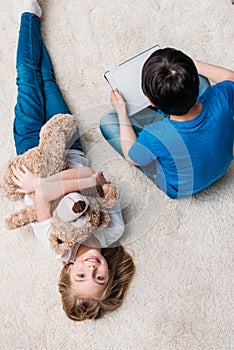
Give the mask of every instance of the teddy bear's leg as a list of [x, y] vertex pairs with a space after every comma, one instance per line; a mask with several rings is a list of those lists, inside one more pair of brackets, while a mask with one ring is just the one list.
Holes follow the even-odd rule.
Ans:
[[8, 229], [10, 230], [14, 229], [27, 225], [28, 223], [37, 221], [37, 219], [36, 210], [34, 205], [31, 205], [13, 214], [5, 220], [5, 224]]
[[100, 197], [98, 196], [103, 197], [104, 195], [104, 194], [103, 190], [101, 186], [95, 186], [93, 187], [92, 187], [80, 190], [80, 192], [83, 196], [96, 197]]

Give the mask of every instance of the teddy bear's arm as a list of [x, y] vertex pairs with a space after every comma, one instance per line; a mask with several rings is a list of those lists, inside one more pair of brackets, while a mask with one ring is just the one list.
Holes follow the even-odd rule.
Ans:
[[18, 228], [26, 225], [32, 222], [33, 222], [37, 221], [37, 217], [35, 207], [34, 205], [31, 205], [13, 214], [5, 220], [5, 224], [8, 229], [10, 230]]

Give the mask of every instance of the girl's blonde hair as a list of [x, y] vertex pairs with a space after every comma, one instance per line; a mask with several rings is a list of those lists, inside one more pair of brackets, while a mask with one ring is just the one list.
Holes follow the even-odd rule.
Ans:
[[110, 277], [104, 292], [102, 298], [98, 299], [80, 299], [76, 297], [74, 292], [71, 287], [70, 277], [67, 273], [67, 269], [71, 263], [66, 263], [63, 268], [60, 275], [60, 279], [58, 284], [62, 299], [63, 308], [67, 316], [74, 321], [80, 321], [88, 319], [97, 319], [103, 316], [104, 312], [113, 310], [119, 307], [123, 301], [130, 283], [133, 277], [135, 270], [135, 266], [132, 257], [125, 250], [122, 246], [115, 247], [103, 248], [101, 252], [108, 264]]

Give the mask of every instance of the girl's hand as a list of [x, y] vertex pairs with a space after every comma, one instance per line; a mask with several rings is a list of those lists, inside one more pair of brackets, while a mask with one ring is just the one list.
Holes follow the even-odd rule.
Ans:
[[11, 166], [12, 171], [14, 175], [12, 178], [15, 184], [20, 188], [15, 191], [25, 194], [35, 192], [35, 190], [39, 185], [41, 180], [39, 176], [36, 175], [29, 171], [25, 165], [21, 165], [23, 170], [21, 170], [17, 167]]
[[119, 92], [118, 89], [115, 89], [111, 92], [110, 97], [110, 102], [115, 111], [119, 114], [125, 113], [127, 112], [127, 108], [125, 99], [123, 97]]

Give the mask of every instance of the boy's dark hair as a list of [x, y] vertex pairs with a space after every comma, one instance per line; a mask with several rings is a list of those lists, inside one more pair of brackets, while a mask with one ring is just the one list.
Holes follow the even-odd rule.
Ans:
[[165, 114], [180, 115], [186, 114], [195, 103], [199, 92], [199, 76], [195, 65], [192, 59], [182, 52], [173, 48], [164, 48], [156, 51], [148, 58], [143, 67], [142, 74], [142, 88], [145, 95], [151, 100], [154, 105], [165, 113]]

